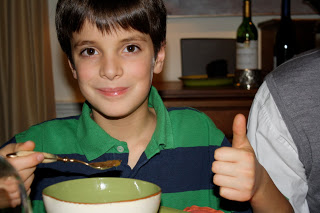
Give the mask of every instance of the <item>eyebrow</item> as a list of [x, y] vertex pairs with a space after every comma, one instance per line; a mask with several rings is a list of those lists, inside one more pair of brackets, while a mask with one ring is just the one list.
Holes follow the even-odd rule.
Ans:
[[[138, 41], [147, 42], [147, 39], [143, 36], [137, 35], [133, 35], [135, 36], [131, 36], [127, 38], [122, 39], [120, 42], [123, 43], [127, 42]], [[73, 46], [74, 48], [85, 45], [92, 45], [96, 43], [95, 41], [85, 40], [81, 41], [79, 41], [74, 44]]]
[[79, 41], [74, 44], [73, 46], [74, 48], [85, 45], [91, 45], [96, 43], [96, 42], [88, 40], [82, 40], [84, 41]]
[[147, 42], [147, 39], [145, 37], [137, 35], [133, 36], [120, 40], [122, 41], [120, 42], [127, 42], [136, 41], [140, 41]]

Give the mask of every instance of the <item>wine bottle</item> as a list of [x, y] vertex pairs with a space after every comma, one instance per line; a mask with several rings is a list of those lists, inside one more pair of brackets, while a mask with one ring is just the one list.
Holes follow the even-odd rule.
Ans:
[[258, 69], [258, 34], [256, 26], [253, 23], [251, 17], [251, 0], [243, 0], [243, 19], [241, 25], [238, 27], [237, 32], [236, 55], [236, 70], [254, 69]]
[[294, 24], [291, 18], [290, 7], [290, 0], [282, 0], [281, 11], [281, 18], [279, 27], [276, 36], [274, 48], [274, 68], [293, 57], [295, 55], [296, 47], [296, 34]]

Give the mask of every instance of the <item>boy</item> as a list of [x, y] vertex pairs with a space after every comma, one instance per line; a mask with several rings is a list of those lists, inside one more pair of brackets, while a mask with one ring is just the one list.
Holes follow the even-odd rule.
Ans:
[[[255, 159], [254, 154], [245, 135], [245, 122], [243, 116], [237, 116], [234, 125], [234, 148], [227, 147], [217, 150], [220, 146], [231, 146], [222, 133], [205, 114], [190, 108], [166, 109], [155, 88], [151, 86], [153, 73], [157, 74], [162, 71], [165, 55], [166, 19], [166, 11], [162, 0], [59, 0], [56, 13], [56, 25], [58, 38], [62, 48], [67, 55], [73, 76], [78, 82], [81, 91], [86, 99], [80, 116], [53, 120], [32, 127], [28, 130], [15, 136], [0, 152], [1, 155], [19, 150], [31, 150], [42, 151], [87, 161], [123, 160], [120, 166], [106, 171], [100, 171], [76, 164], [53, 163], [49, 164], [39, 164], [43, 159], [41, 153], [9, 160], [18, 169], [28, 191], [32, 183], [30, 196], [33, 201], [34, 212], [45, 212], [41, 194], [44, 188], [55, 183], [71, 179], [102, 176], [128, 177], [149, 181], [159, 185], [162, 189], [161, 205], [181, 209], [194, 205], [226, 210], [220, 201], [220, 196], [216, 195], [217, 185], [221, 186], [220, 194], [228, 199], [242, 201], [250, 200], [254, 211], [273, 209], [290, 210], [290, 205], [274, 186], [265, 171]], [[213, 179], [212, 171], [216, 174]], [[232, 210], [232, 206], [225, 206]]]

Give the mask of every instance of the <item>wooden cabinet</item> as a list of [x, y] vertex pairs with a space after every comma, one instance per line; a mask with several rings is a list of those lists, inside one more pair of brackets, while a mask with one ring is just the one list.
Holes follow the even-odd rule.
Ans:
[[158, 89], [159, 93], [163, 100], [166, 107], [181, 107], [186, 106], [195, 108], [205, 113], [213, 120], [217, 127], [224, 132], [230, 141], [232, 138], [232, 127], [233, 119], [236, 114], [241, 113], [247, 117], [257, 89], [247, 90], [236, 88], [231, 86], [229, 87], [184, 87], [181, 82], [158, 82], [153, 85]]

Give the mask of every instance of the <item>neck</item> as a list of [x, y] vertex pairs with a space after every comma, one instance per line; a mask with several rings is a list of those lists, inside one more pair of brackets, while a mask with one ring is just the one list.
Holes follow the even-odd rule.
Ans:
[[93, 110], [93, 118], [101, 128], [102, 128], [112, 137], [122, 141], [126, 142], [129, 150], [128, 165], [132, 168], [136, 165], [141, 155], [145, 150], [151, 139], [156, 127], [156, 114], [153, 108], [148, 108], [148, 99], [146, 99], [144, 103], [134, 112], [127, 116], [116, 119], [109, 119], [97, 112]]
[[291, 14], [290, 7], [290, 0], [282, 0], [282, 4], [281, 17], [283, 19], [290, 19], [290, 12]]
[[147, 141], [145, 140], [140, 140], [147, 137], [150, 141], [156, 125], [156, 115], [153, 108], [148, 108], [148, 99], [138, 109], [129, 115], [121, 118], [107, 118], [96, 111], [93, 110], [93, 120], [111, 136], [121, 141], [124, 141], [128, 143], [128, 146], [138, 144], [142, 141]]
[[251, 4], [250, 0], [244, 0], [243, 5], [244, 3], [243, 8], [243, 20], [247, 20], [245, 19], [251, 20]]

